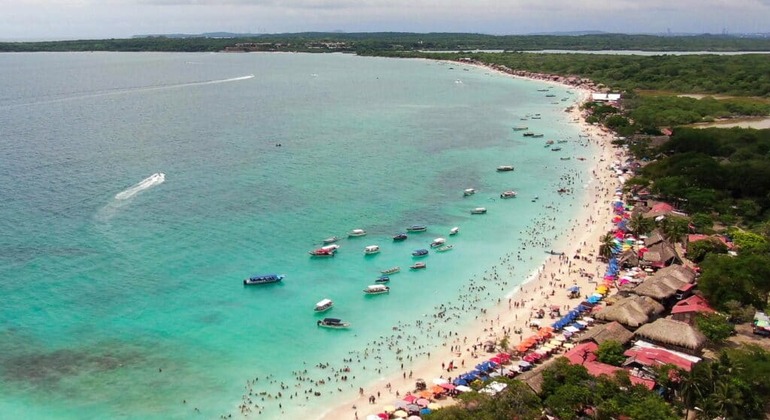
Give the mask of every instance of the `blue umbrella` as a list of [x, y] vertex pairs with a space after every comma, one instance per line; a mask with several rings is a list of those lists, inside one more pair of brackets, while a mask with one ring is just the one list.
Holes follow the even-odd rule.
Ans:
[[420, 410], [420, 415], [424, 415], [432, 413], [431, 412], [431, 410], [427, 408], [424, 408]]

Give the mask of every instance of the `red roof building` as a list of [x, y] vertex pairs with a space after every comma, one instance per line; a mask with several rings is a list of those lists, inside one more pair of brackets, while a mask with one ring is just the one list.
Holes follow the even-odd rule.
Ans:
[[674, 305], [671, 311], [672, 317], [674, 320], [686, 322], [692, 324], [696, 315], [700, 313], [713, 313], [716, 311], [709, 306], [705, 299], [698, 295], [693, 295], [688, 298], [678, 302]]
[[623, 366], [636, 365], [643, 368], [648, 367], [660, 366], [670, 364], [689, 372], [696, 362], [688, 359], [666, 349], [661, 348], [635, 347], [623, 352], [628, 358]]
[[[623, 370], [622, 368], [599, 362], [597, 360], [595, 352], [598, 350], [598, 345], [593, 342], [586, 342], [575, 347], [563, 355], [569, 360], [571, 364], [579, 365], [583, 365], [592, 376], [606, 375], [611, 376], [618, 370]], [[638, 377], [633, 375], [629, 375], [632, 383], [642, 385], [649, 389], [653, 389], [655, 385], [654, 381], [650, 379]]]

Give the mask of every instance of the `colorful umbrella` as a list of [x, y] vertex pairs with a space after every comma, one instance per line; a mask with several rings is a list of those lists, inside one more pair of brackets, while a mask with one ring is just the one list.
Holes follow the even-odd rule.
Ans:
[[430, 403], [431, 402], [427, 399], [423, 398], [416, 400], [416, 404], [423, 407], [427, 407]]
[[406, 411], [400, 410], [398, 410], [393, 413], [394, 418], [395, 417], [400, 418], [405, 418], [409, 415], [408, 414]]
[[433, 410], [437, 410], [441, 408], [439, 404], [435, 403], [430, 403], [427, 407], [428, 409]]

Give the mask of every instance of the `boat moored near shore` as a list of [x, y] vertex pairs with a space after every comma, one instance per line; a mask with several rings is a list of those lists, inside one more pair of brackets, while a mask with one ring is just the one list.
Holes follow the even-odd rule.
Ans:
[[430, 252], [426, 249], [418, 249], [412, 252], [412, 254], [413, 257], [423, 257], [428, 255], [429, 253]]
[[370, 285], [366, 287], [368, 288], [363, 289], [363, 293], [370, 295], [375, 295], [380, 294], [389, 293], [390, 288], [387, 286], [380, 284], [376, 284], [374, 285]]
[[427, 267], [426, 263], [422, 262], [418, 262], [409, 267], [411, 268], [409, 269], [415, 270], [424, 269]]
[[337, 242], [340, 238], [336, 236], [332, 236], [323, 240], [323, 244], [326, 245], [328, 245]]
[[332, 308], [333, 304], [333, 301], [329, 299], [322, 299], [322, 300], [317, 303], [316, 303], [314, 311], [319, 313], [327, 311]]
[[457, 235], [459, 232], [459, 227], [454, 227], [450, 229], [449, 235], [452, 236]]
[[504, 172], [513, 171], [514, 169], [514, 167], [509, 165], [502, 165], [497, 167], [497, 171], [500, 172]]
[[423, 232], [427, 231], [427, 226], [423, 225], [412, 225], [406, 229], [408, 233], [409, 232]]
[[487, 210], [486, 208], [482, 207], [478, 207], [471, 210], [470, 213], [476, 215], [482, 214], [486, 214]]
[[446, 240], [445, 238], [442, 238], [438, 237], [440, 238], [435, 238], [431, 244], [429, 245], [433, 248], [439, 247], [445, 244]]
[[336, 318], [325, 318], [322, 320], [318, 320], [316, 324], [320, 327], [331, 328], [341, 329], [350, 327], [351, 324]]
[[476, 193], [476, 190], [472, 188], [468, 188], [466, 189], [465, 189], [463, 194], [464, 196], [468, 196], [472, 195]]
[[363, 229], [354, 229], [348, 233], [348, 236], [351, 237], [357, 237], [364, 236], [366, 235], [366, 231]]
[[385, 270], [383, 270], [380, 272], [384, 275], [388, 275], [397, 273], [400, 271], [400, 267], [396, 266]]
[[365, 255], [371, 255], [376, 254], [380, 252], [380, 247], [377, 245], [371, 245], [366, 247], [365, 247], [364, 251]]
[[243, 285], [258, 285], [274, 283], [280, 282], [284, 279], [285, 275], [279, 274], [260, 274], [258, 275], [253, 275], [248, 278], [243, 280]]
[[408, 237], [408, 235], [404, 233], [400, 233], [398, 234], [397, 234], [392, 237], [393, 241], [403, 241], [407, 239]]

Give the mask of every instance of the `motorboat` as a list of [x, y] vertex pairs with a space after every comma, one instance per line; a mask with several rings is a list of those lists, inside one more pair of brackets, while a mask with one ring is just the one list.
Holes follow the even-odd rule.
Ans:
[[528, 130], [528, 127], [526, 126], [517, 126], [512, 128], [514, 129], [512, 130], [517, 131], [523, 131]]
[[309, 254], [313, 257], [321, 258], [328, 257], [334, 257], [335, 255], [336, 249], [330, 249], [320, 248], [315, 250], [309, 251]]
[[413, 257], [423, 257], [428, 255], [429, 253], [430, 252], [426, 249], [418, 249], [412, 252], [412, 254]]
[[258, 275], [253, 275], [248, 278], [243, 280], [243, 285], [258, 285], [274, 283], [280, 282], [284, 279], [285, 275], [279, 274], [260, 274]]
[[535, 134], [533, 132], [527, 131], [523, 133], [523, 136], [526, 137], [531, 137]]
[[466, 189], [465, 189], [463, 194], [464, 196], [468, 196], [472, 195], [476, 193], [476, 190], [472, 188], [468, 188]]
[[439, 252], [445, 252], [450, 250], [453, 249], [453, 245], [449, 244], [451, 245], [444, 245], [439, 247], [436, 251]]
[[554, 143], [554, 141], [553, 140], [549, 140], [544, 144], [549, 145], [555, 144]]
[[518, 195], [517, 194], [515, 191], [504, 191], [504, 192], [500, 194], [500, 198], [506, 199], [510, 198], [514, 198]]
[[568, 143], [568, 140], [558, 140], [557, 143], [561, 144], [566, 143]]
[[561, 157], [560, 160], [565, 161], [571, 160], [571, 157]]
[[454, 227], [450, 229], [449, 235], [452, 236], [453, 236], [459, 233], [459, 227]]
[[486, 208], [482, 207], [479, 207], [472, 209], [470, 213], [473, 214], [486, 214], [487, 210]]
[[340, 238], [336, 236], [332, 236], [327, 238], [322, 241], [324, 245], [332, 244], [333, 243], [337, 242]]
[[544, 137], [544, 134], [540, 133], [536, 134], [533, 134], [532, 137], [535, 138], [540, 138]]
[[324, 312], [332, 308], [333, 304], [333, 301], [329, 299], [322, 299], [322, 300], [317, 303], [316, 303], [314, 311], [320, 313], [320, 312]]
[[375, 281], [375, 283], [380, 284], [387, 283], [390, 281], [390, 277], [386, 275], [380, 275]]
[[408, 233], [409, 232], [423, 232], [427, 231], [427, 226], [423, 225], [412, 225], [406, 229]]
[[325, 318], [322, 320], [318, 320], [317, 323], [318, 326], [328, 328], [334, 328], [338, 329], [349, 328], [351, 324], [348, 322], [343, 321], [339, 319], [333, 318]]
[[394, 241], [403, 241], [407, 239], [408, 237], [408, 235], [404, 233], [400, 233], [398, 234], [397, 234], [392, 237]]
[[552, 151], [559, 151], [563, 149], [560, 147], [555, 147], [550, 150]]
[[389, 293], [390, 288], [387, 286], [380, 284], [374, 284], [376, 285], [371, 285], [367, 286], [367, 288], [363, 289], [364, 294], [373, 295], [380, 294]]
[[502, 172], [513, 171], [514, 169], [514, 167], [509, 165], [501, 165], [503, 166], [498, 166], [497, 169], [498, 172]]
[[364, 236], [366, 235], [366, 231], [363, 229], [354, 229], [348, 233], [348, 236], [351, 237], [357, 237]]
[[371, 245], [365, 247], [364, 252], [366, 255], [371, 255], [376, 254], [380, 252], [380, 247], [377, 245]]
[[430, 243], [431, 248], [434, 248], [439, 247], [445, 244], [446, 240], [447, 239], [443, 238], [438, 237], [440, 238], [435, 238], [431, 244]]
[[400, 267], [396, 266], [385, 270], [383, 270], [380, 272], [384, 275], [388, 275], [397, 273], [400, 271]]
[[422, 262], [418, 262], [409, 267], [414, 270], [423, 269], [424, 269], [428, 266], [424, 263]]
[[336, 252], [340, 247], [340, 245], [336, 244], [330, 244], [328, 245], [323, 246], [319, 249], [325, 250], [332, 251]]

